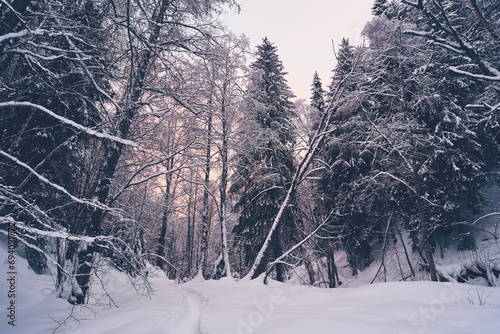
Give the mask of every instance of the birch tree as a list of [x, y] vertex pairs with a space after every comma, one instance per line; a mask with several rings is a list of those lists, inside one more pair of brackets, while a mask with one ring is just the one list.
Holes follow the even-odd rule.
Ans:
[[[120, 216], [117, 220], [128, 219], [123, 211], [109, 208], [123, 192], [113, 182], [127, 147], [132, 147], [161, 161], [169, 160], [128, 139], [135, 133], [134, 120], [146, 110], [152, 100], [159, 96], [168, 96], [186, 109], [190, 109], [176, 89], [179, 60], [189, 62], [189, 56], [203, 57], [201, 42], [211, 37], [211, 13], [227, 1], [213, 1], [200, 3], [193, 1], [165, 1], [146, 2], [124, 1], [120, 7], [105, 1], [96, 3], [89, 1], [73, 3], [32, 2], [28, 6], [21, 1], [14, 2], [14, 6], [6, 8], [2, 3], [2, 33], [0, 41], [3, 52], [1, 56], [2, 76], [2, 109], [11, 112], [22, 112], [28, 115], [26, 125], [20, 125], [21, 137], [10, 137], [11, 143], [18, 144], [30, 128], [30, 121], [39, 115], [50, 116], [52, 130], [46, 131], [48, 138], [56, 134], [62, 138], [52, 153], [45, 151], [46, 160], [25, 163], [6, 151], [3, 156], [31, 174], [27, 178], [35, 176], [40, 181], [63, 194], [62, 198], [76, 203], [75, 215], [79, 219], [65, 219], [73, 233], [94, 237], [85, 243], [82, 238], [70, 239], [78, 243], [70, 245], [59, 243], [59, 283], [60, 295], [75, 303], [83, 303], [86, 298], [92, 273], [94, 253], [101, 249], [97, 241], [105, 231], [105, 217]], [[91, 136], [93, 146], [100, 157], [90, 167], [93, 172], [85, 194], [78, 194], [70, 185], [80, 183], [66, 180], [67, 190], [59, 180], [46, 177], [36, 171], [41, 163], [51, 162], [51, 155], [62, 153], [60, 149], [72, 144], [72, 137]], [[153, 71], [170, 78], [168, 87], [157, 87]], [[10, 188], [28, 183], [7, 185], [6, 202], [11, 204], [16, 195]], [[55, 224], [53, 218], [50, 224], [58, 230], [65, 228]], [[126, 187], [144, 183], [131, 180]], [[42, 85], [31, 85], [35, 81], [39, 76]], [[55, 94], [47, 94], [47, 84]], [[24, 207], [29, 207], [30, 199], [25, 199]], [[65, 132], [57, 131], [55, 126], [61, 126]], [[167, 174], [163, 172], [151, 176], [151, 178]], [[117, 43], [108, 43], [111, 37]], [[15, 71], [23, 65], [24, 71]], [[112, 61], [117, 66], [107, 66]], [[41, 214], [48, 208], [42, 208]], [[19, 87], [13, 90], [12, 85]]]

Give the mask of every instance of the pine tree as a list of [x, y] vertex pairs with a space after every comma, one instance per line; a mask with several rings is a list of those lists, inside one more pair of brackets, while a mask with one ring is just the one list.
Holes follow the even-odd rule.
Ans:
[[[390, 178], [383, 178], [378, 186], [372, 186], [372, 192], [377, 193], [380, 198], [386, 197], [386, 206], [410, 218], [403, 223], [411, 232], [414, 250], [421, 251], [432, 280], [437, 280], [438, 276], [434, 261], [435, 241], [438, 237], [461, 240], [455, 245], [460, 249], [472, 249], [475, 245], [470, 233], [462, 228], [452, 227], [454, 222], [464, 220], [465, 211], [477, 209], [481, 198], [479, 190], [485, 180], [484, 173], [489, 156], [494, 160], [498, 158], [498, 149], [491, 139], [477, 125], [478, 116], [464, 108], [471, 95], [470, 86], [465, 84], [460, 88], [452, 82], [456, 79], [445, 69], [450, 60], [446, 50], [440, 50], [427, 45], [419, 38], [401, 33], [402, 22], [378, 17], [366, 26], [365, 31], [371, 46], [366, 57], [371, 65], [365, 92], [369, 107], [364, 110], [374, 126], [374, 137], [381, 136], [374, 147], [386, 147], [387, 154], [380, 153], [374, 166], [374, 174], [380, 176], [377, 171]], [[487, 156], [484, 147], [492, 148]]]
[[372, 8], [372, 14], [375, 16], [379, 16], [383, 15], [386, 10], [388, 9], [387, 0], [375, 0], [373, 5]]
[[[248, 97], [240, 131], [241, 140], [237, 162], [236, 178], [232, 186], [232, 192], [239, 195], [235, 207], [240, 213], [238, 223], [233, 230], [240, 238], [244, 246], [247, 264], [253, 260], [261, 247], [272, 223], [285, 196], [286, 186], [291, 180], [294, 170], [292, 149], [294, 142], [294, 127], [291, 122], [295, 114], [291, 100], [293, 94], [287, 84], [283, 65], [277, 54], [277, 49], [266, 37], [257, 49], [256, 61], [251, 64], [247, 93]], [[294, 234], [292, 209], [288, 208], [285, 213], [287, 224], [282, 225], [274, 234], [264, 260], [255, 273], [255, 277], [263, 272], [270, 261], [282, 254], [283, 246], [291, 242]], [[285, 272], [281, 263], [277, 268], [277, 279], [283, 281]]]
[[[324, 167], [317, 185], [322, 194], [318, 200], [317, 207], [321, 215], [325, 217], [332, 211], [339, 211], [342, 215], [332, 216], [330, 220], [329, 237], [340, 241], [346, 252], [347, 257], [354, 273], [364, 268], [369, 264], [371, 255], [369, 224], [368, 210], [367, 206], [354, 200], [352, 194], [356, 191], [355, 187], [357, 180], [368, 172], [371, 160], [369, 156], [353, 143], [358, 140], [359, 133], [364, 124], [359, 114], [359, 107], [352, 101], [356, 101], [356, 75], [354, 67], [355, 58], [354, 49], [349, 43], [349, 39], [343, 39], [339, 47], [339, 51], [337, 55], [337, 64], [334, 69], [328, 95], [338, 101], [333, 118], [335, 129], [325, 140], [319, 152], [319, 158], [323, 163]], [[339, 92], [338, 87], [343, 87]], [[329, 277], [332, 282], [334, 277]], [[329, 244], [326, 248], [332, 248]]]
[[325, 93], [324, 89], [322, 87], [322, 83], [320, 78], [317, 72], [314, 73], [312, 88], [311, 91], [312, 93], [310, 106], [318, 110], [321, 114], [324, 112], [325, 106], [325, 98], [324, 100]]
[[320, 121], [325, 112], [326, 105], [325, 102], [325, 97], [326, 93], [322, 87], [322, 83], [316, 71], [314, 74], [312, 86], [311, 91], [312, 94], [310, 100], [310, 105], [312, 109], [309, 116], [311, 118], [311, 122], [312, 130], [316, 130], [320, 125]]
[[[54, 2], [41, 1], [30, 3], [22, 20], [23, 24], [4, 26], [0, 29], [2, 33], [16, 32], [26, 30], [30, 33], [16, 35], [1, 47], [8, 52], [0, 54], [0, 102], [18, 101], [26, 102], [46, 108], [58, 115], [88, 127], [94, 127], [101, 123], [100, 102], [109, 86], [105, 78], [110, 75], [111, 67], [106, 61], [109, 55], [102, 24], [107, 11], [106, 5], [88, 0]], [[37, 109], [29, 107], [14, 107], [2, 109], [2, 135], [0, 149], [27, 164], [52, 183], [60, 186], [73, 195], [82, 198], [91, 197], [91, 173], [87, 157], [95, 142], [90, 138], [67, 126]], [[3, 202], [1, 215], [10, 211], [13, 217], [29, 226], [44, 230], [49, 226], [55, 229], [78, 235], [85, 235], [87, 222], [84, 213], [93, 209], [75, 202], [46, 182], [42, 182], [24, 167], [11, 161], [8, 165], [3, 163], [0, 169], [0, 179], [16, 193], [7, 195], [14, 200]], [[83, 299], [77, 289], [81, 276], [72, 276], [78, 268], [75, 251], [82, 246], [80, 241], [67, 240], [54, 243], [52, 239], [33, 235], [34, 245], [43, 250], [57, 248], [58, 254], [57, 292], [72, 302], [82, 303]], [[45, 256], [27, 246], [27, 258], [34, 270], [43, 271]], [[30, 209], [23, 210], [17, 205], [21, 198]], [[68, 256], [64, 249], [73, 249], [73, 256]], [[39, 29], [51, 32], [40, 34], [35, 31]], [[81, 292], [85, 293], [87, 288], [82, 286]], [[80, 259], [81, 267], [85, 261]], [[25, 57], [26, 53], [34, 56]]]
[[337, 92], [337, 88], [342, 80], [347, 80], [347, 82], [343, 83], [342, 87], [345, 87], [346, 90], [350, 91], [354, 90], [355, 86], [351, 76], [350, 80], [349, 75], [353, 68], [354, 56], [354, 47], [349, 44], [349, 39], [343, 38], [339, 46], [339, 51], [336, 56], [337, 60], [337, 63], [333, 71], [333, 73], [329, 87], [328, 96], [328, 100], [332, 99]]

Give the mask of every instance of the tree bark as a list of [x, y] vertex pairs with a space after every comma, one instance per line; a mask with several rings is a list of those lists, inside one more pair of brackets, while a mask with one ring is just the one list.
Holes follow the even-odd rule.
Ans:
[[338, 274], [334, 256], [334, 249], [333, 244], [329, 242], [328, 248], [327, 261], [328, 272], [329, 286], [331, 288], [335, 288], [338, 284]]
[[[162, 219], [162, 222], [160, 234], [158, 240], [157, 258], [156, 265], [161, 268], [164, 269], [165, 262], [162, 257], [165, 257], [166, 234], [168, 225], [168, 220], [172, 212], [172, 197], [171, 190], [172, 178], [172, 174], [166, 174], [165, 204], [165, 207]], [[173, 159], [169, 159], [167, 162], [167, 169], [173, 169]]]
[[433, 254], [430, 242], [430, 233], [428, 224], [426, 219], [424, 203], [422, 198], [423, 194], [422, 183], [419, 175], [418, 174], [418, 169], [415, 165], [413, 168], [414, 176], [414, 182], [416, 186], [416, 191], [417, 199], [416, 203], [421, 235], [422, 237], [422, 242], [425, 258], [427, 261], [428, 268], [432, 281], [438, 281], [436, 268], [434, 261]]
[[[206, 263], [206, 255], [208, 247], [209, 230], [210, 224], [209, 196], [210, 174], [212, 135], [212, 110], [209, 109], [209, 113], [207, 123], [207, 140], [205, 162], [205, 178], [204, 183], [203, 206], [202, 224], [201, 239], [201, 244], [199, 262], [198, 274], [204, 276], [204, 274]], [[211, 109], [211, 100], [209, 103]]]
[[474, 12], [480, 21], [485, 27], [496, 42], [500, 42], [500, 37], [493, 27], [491, 25], [482, 14], [478, 7], [477, 2], [476, 0], [469, 0], [472, 6]]
[[190, 216], [191, 209], [191, 205], [192, 201], [190, 200], [189, 199], [187, 211], [188, 212], [187, 217], [187, 237], [186, 244], [187, 264], [186, 275], [191, 278], [192, 270], [192, 257], [193, 235], [193, 231], [191, 221], [191, 214]]
[[221, 230], [222, 252], [224, 264], [222, 275], [227, 275], [228, 277], [232, 277], [229, 260], [228, 243], [227, 239], [226, 222], [227, 213], [226, 210], [227, 186], [228, 180], [228, 118], [225, 102], [225, 95], [227, 92], [227, 81], [225, 81], [223, 85], [223, 93], [221, 105], [222, 138], [221, 157], [221, 162], [220, 195], [220, 218]]
[[[160, 36], [161, 28], [165, 20], [166, 10], [170, 4], [170, 0], [161, 0], [157, 5], [152, 18], [151, 34], [148, 39], [148, 48], [142, 52], [138, 60], [137, 72], [130, 80], [128, 90], [131, 92], [124, 104], [126, 107], [122, 110], [118, 112], [118, 135], [122, 138], [128, 138], [132, 121], [140, 108], [139, 103], [143, 93], [144, 84], [150, 70], [152, 61], [153, 63], [157, 56], [154, 50], [154, 46], [158, 43]], [[100, 170], [98, 183], [96, 189], [95, 198], [101, 203], [106, 203], [111, 187], [111, 182], [113, 178], [124, 147], [123, 144], [104, 140], [103, 144], [105, 157], [105, 161]], [[93, 266], [93, 255], [98, 249], [97, 245], [92, 244], [78, 254], [81, 263], [77, 271], [77, 280], [83, 295], [76, 293], [75, 299], [77, 304], [84, 303], [89, 286], [91, 273]], [[95, 236], [101, 234], [101, 228], [105, 215], [105, 211], [101, 209], [95, 209], [91, 215], [89, 225], [85, 227], [84, 235]], [[70, 253], [65, 257], [72, 258], [71, 249], [67, 249]]]

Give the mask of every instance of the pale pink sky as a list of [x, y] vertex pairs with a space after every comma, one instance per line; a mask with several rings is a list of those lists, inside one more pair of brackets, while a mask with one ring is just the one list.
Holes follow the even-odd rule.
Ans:
[[360, 34], [366, 22], [371, 19], [371, 8], [374, 0], [237, 0], [241, 5], [241, 13], [227, 12], [221, 18], [232, 31], [238, 34], [244, 33], [250, 40], [253, 52], [256, 45], [260, 44], [265, 36], [278, 47], [278, 53], [288, 74], [286, 79], [297, 97], [309, 99], [313, 75], [316, 70], [320, 76], [325, 90], [329, 83], [332, 70], [335, 64], [335, 59], [332, 49], [332, 39], [337, 47], [343, 37], [349, 38], [350, 43], [356, 45], [362, 42]]

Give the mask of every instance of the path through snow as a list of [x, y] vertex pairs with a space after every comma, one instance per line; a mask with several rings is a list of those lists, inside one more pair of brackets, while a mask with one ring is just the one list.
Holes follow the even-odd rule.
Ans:
[[[37, 275], [32, 272], [24, 259], [19, 257], [16, 293], [16, 328], [8, 327], [6, 314], [7, 296], [5, 284], [0, 284], [0, 333], [39, 334], [55, 333], [80, 334], [250, 334], [301, 334], [305, 333], [326, 334], [337, 333], [389, 334], [469, 334], [500, 333], [500, 288], [495, 288], [454, 283], [419, 282], [402, 282], [380, 283], [357, 288], [321, 289], [280, 283], [272, 281], [266, 286], [257, 280], [246, 282], [223, 279], [219, 281], [194, 281], [184, 284], [177, 284], [166, 279], [164, 274], [150, 275], [155, 291], [150, 297], [138, 294], [126, 276], [111, 268], [100, 276], [118, 306], [110, 306], [105, 295], [96, 288], [92, 293], [95, 298], [94, 305], [73, 306], [49, 292], [53, 282], [50, 275]], [[0, 244], [0, 263], [4, 263], [7, 254]]]
[[200, 320], [202, 311], [207, 301], [207, 300], [202, 294], [195, 290], [181, 287], [177, 290], [183, 295], [183, 311], [178, 323], [173, 331], [167, 330], [167, 334], [201, 334], [200, 329]]

